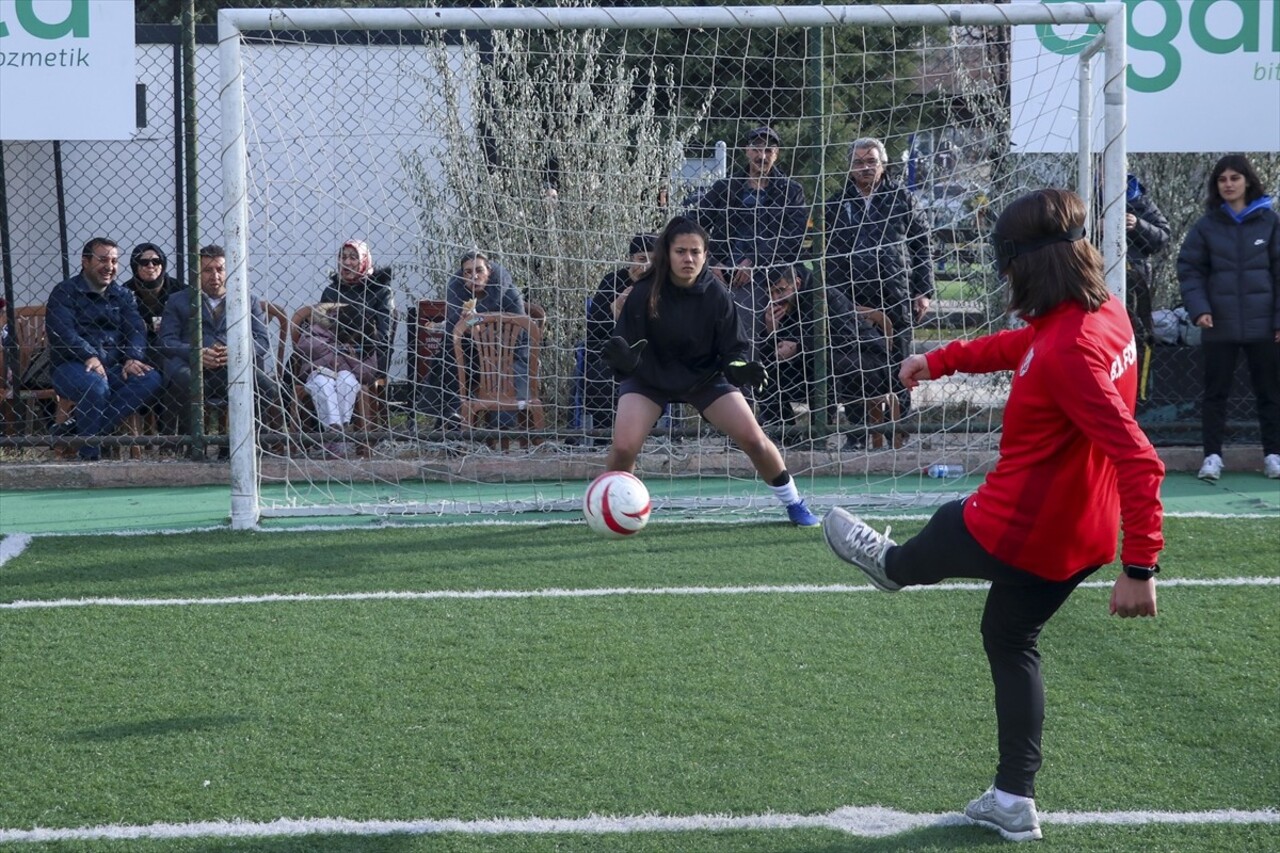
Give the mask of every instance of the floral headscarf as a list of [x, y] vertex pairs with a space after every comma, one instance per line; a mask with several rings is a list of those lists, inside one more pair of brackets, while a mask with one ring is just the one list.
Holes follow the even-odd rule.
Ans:
[[374, 266], [370, 250], [364, 241], [352, 239], [343, 243], [339, 253], [339, 278], [344, 268], [341, 259], [342, 250], [349, 247], [356, 250], [359, 260], [357, 270], [357, 278], [362, 278], [371, 274]]

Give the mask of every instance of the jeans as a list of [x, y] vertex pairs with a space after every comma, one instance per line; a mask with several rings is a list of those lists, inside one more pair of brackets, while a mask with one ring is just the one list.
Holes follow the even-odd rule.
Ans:
[[[160, 371], [152, 370], [142, 375], [124, 378], [120, 364], [107, 367], [105, 378], [87, 370], [80, 362], [68, 362], [53, 367], [53, 386], [58, 395], [75, 401], [76, 435], [84, 437], [107, 434], [114, 431], [125, 418], [143, 406], [159, 392], [163, 381]], [[98, 460], [102, 451], [98, 445], [85, 445], [80, 448], [79, 457], [85, 460]]]

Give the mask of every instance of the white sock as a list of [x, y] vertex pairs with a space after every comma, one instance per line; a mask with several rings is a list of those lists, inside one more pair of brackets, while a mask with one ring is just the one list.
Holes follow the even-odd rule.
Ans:
[[793, 479], [789, 479], [784, 485], [778, 486], [770, 486], [770, 488], [780, 502], [785, 506], [789, 506], [799, 501], [800, 498]]
[[1003, 808], [1011, 808], [1017, 805], [1028, 803], [1034, 804], [1034, 798], [1026, 797], [1012, 794], [996, 788], [995, 794], [998, 805]]

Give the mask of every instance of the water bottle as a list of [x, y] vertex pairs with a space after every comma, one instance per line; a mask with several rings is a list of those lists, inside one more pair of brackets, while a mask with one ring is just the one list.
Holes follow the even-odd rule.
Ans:
[[963, 466], [952, 464], [943, 464], [937, 463], [929, 466], [926, 470], [927, 475], [931, 478], [958, 478], [964, 476], [965, 472]]

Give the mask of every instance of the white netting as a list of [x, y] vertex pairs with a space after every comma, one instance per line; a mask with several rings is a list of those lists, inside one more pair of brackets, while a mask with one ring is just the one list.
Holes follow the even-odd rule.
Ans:
[[[243, 25], [240, 44], [247, 174], [249, 292], [292, 317], [317, 302], [365, 302], [363, 283], [325, 293], [348, 238], [368, 243], [375, 270], [387, 267], [392, 302], [369, 300], [380, 383], [368, 384], [345, 431], [322, 431], [314, 396], [324, 390], [304, 386], [295, 327], [284, 358], [285, 413], [260, 423], [259, 504], [268, 513], [546, 510], [573, 506], [603, 461], [613, 398], [589, 341], [588, 306], [603, 278], [626, 265], [630, 238], [684, 211], [715, 223], [705, 202], [716, 181], [744, 168], [743, 136], [765, 124], [781, 137], [779, 167], [805, 193], [799, 228], [780, 235], [772, 262], [799, 270], [798, 335], [803, 371], [774, 367], [788, 394], [756, 400], [803, 491], [833, 501], [891, 505], [946, 497], [920, 473], [936, 461], [980, 470], [994, 459], [1007, 376], [957, 377], [926, 385], [894, 406], [874, 379], [892, 370], [860, 342], [861, 359], [847, 359], [847, 329], [823, 283], [896, 322], [899, 353], [1002, 328], [1004, 295], [992, 271], [985, 238], [997, 211], [1029, 187], [1076, 184], [1078, 156], [1017, 154], [1009, 140], [1035, 138], [1047, 112], [1078, 112], [1075, 66], [1023, 67], [1011, 61], [1010, 42], [1029, 26], [854, 25], [833, 6], [827, 25], [755, 27], [758, 15], [811, 14], [814, 9], [740, 11], [743, 26], [692, 25], [730, 10], [644, 10], [668, 25], [640, 27], [615, 9], [618, 28], [546, 28], [546, 14], [525, 9], [524, 28], [510, 26], [518, 10], [470, 11], [471, 29], [405, 29], [369, 12], [278, 13], [270, 31]], [[474, 249], [505, 270], [540, 332], [536, 395], [507, 414], [480, 413], [471, 424], [450, 419], [456, 372], [445, 314], [448, 283]], [[707, 428], [689, 406], [676, 406], [660, 423], [638, 466], [661, 506], [773, 506], [744, 456]], [[867, 222], [837, 235], [853, 139], [882, 139], [888, 154], [887, 176], [911, 199], [930, 243], [923, 261], [916, 238], [895, 226], [882, 235], [868, 267]], [[748, 299], [761, 357], [773, 351], [767, 314], [775, 270], [757, 269]], [[888, 257], [905, 258], [910, 276], [931, 279], [932, 303], [922, 320], [909, 321], [916, 293], [866, 271], [894, 268]], [[1039, 113], [1011, 110], [1010, 89], [1041, 92]], [[881, 317], [865, 315], [860, 335], [874, 337]], [[892, 23], [904, 7], [880, 7], [876, 19]], [[756, 231], [780, 227], [765, 216]]]

